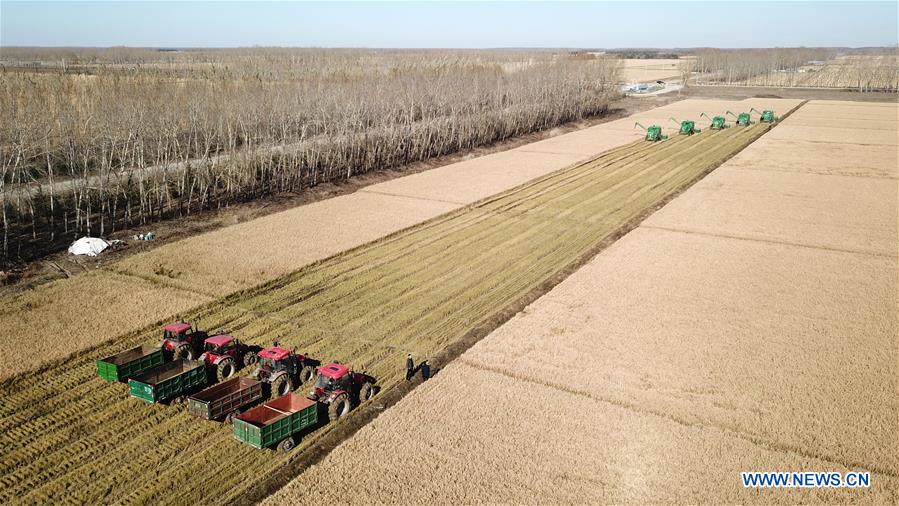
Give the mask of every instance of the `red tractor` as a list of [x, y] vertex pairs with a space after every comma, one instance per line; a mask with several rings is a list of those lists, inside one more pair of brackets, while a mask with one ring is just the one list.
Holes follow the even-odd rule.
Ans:
[[233, 376], [238, 367], [247, 367], [257, 364], [257, 355], [253, 348], [226, 334], [221, 334], [206, 339], [204, 350], [199, 359], [209, 366], [215, 367], [217, 380], [223, 381]]
[[169, 324], [164, 328], [163, 337], [159, 347], [174, 360], [180, 359], [193, 360], [202, 353], [205, 339], [209, 336], [206, 332], [193, 330], [190, 324], [183, 322]]
[[349, 413], [354, 403], [359, 404], [372, 398], [376, 392], [373, 378], [365, 374], [352, 371], [346, 366], [335, 362], [323, 366], [318, 369], [319, 374], [309, 398], [328, 406], [328, 417], [332, 422]]
[[258, 353], [259, 363], [253, 374], [254, 378], [270, 386], [270, 398], [274, 399], [282, 396], [293, 390], [298, 386], [311, 380], [314, 376], [314, 362], [304, 355], [298, 354], [284, 348], [279, 347], [277, 343], [272, 347], [265, 349]]

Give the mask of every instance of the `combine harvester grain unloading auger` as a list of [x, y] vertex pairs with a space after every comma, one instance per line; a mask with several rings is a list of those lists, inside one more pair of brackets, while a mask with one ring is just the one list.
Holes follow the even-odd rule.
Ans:
[[736, 118], [736, 122], [737, 126], [750, 126], [756, 122], [751, 121], [750, 113], [746, 112], [743, 112], [737, 115], [732, 112], [728, 110], [726, 113]]
[[692, 135], [696, 133], [700, 133], [701, 129], [695, 128], [695, 121], [689, 120], [679, 121], [673, 117], [669, 118], [669, 119], [679, 125], [679, 134], [684, 135]]
[[750, 113], [754, 111], [760, 114], [760, 121], [767, 123], [773, 123], [779, 120], [779, 118], [775, 116], [773, 110], [769, 110], [759, 111], [751, 107]]
[[700, 118], [704, 116], [711, 121], [710, 129], [715, 130], [722, 130], [730, 127], [731, 126], [726, 124], [726, 118], [723, 116], [718, 116], [710, 117], [704, 112], [700, 114]]
[[634, 128], [638, 126], [646, 131], [645, 140], [653, 142], [665, 140], [669, 137], [666, 135], [662, 134], [661, 126], [656, 125], [652, 125], [648, 128], [644, 126], [638, 122], [636, 122]]

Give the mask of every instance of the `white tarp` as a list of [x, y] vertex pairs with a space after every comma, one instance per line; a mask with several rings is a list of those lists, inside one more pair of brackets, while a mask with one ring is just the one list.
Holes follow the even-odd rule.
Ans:
[[68, 253], [76, 255], [85, 255], [93, 257], [98, 255], [109, 247], [109, 243], [105, 240], [98, 238], [84, 237], [77, 240], [68, 248]]

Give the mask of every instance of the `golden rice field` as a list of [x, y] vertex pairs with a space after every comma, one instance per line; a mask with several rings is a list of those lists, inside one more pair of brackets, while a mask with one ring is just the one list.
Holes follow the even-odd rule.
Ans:
[[[769, 124], [674, 138], [662, 144], [636, 142], [607, 152], [586, 163], [559, 171], [504, 193], [279, 278], [264, 285], [220, 299], [181, 315], [205, 329], [224, 328], [249, 343], [269, 344], [273, 339], [323, 360], [340, 360], [375, 376], [383, 388], [390, 389], [402, 379], [403, 358], [408, 351], [420, 358], [434, 355], [620, 230], [623, 225], [643, 214], [768, 131]], [[288, 462], [331, 427], [306, 437], [292, 455], [254, 450], [231, 439], [229, 427], [197, 421], [177, 406], [148, 405], [128, 397], [124, 386], [107, 384], [95, 377], [93, 360], [137, 344], [154, 342], [159, 329], [152, 325], [37, 371], [0, 382], [0, 502], [47, 503], [145, 503], [164, 497], [168, 503], [226, 503], [238, 499], [253, 484]], [[192, 477], [215, 476], [194, 487]]]

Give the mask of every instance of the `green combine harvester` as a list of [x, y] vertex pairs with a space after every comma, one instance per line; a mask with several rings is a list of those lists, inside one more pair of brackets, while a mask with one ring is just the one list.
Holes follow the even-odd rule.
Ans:
[[678, 121], [673, 116], [669, 120], [679, 124], [679, 134], [684, 135], [692, 135], [696, 133], [700, 133], [701, 129], [695, 128], [695, 122], [691, 120]]
[[739, 126], [748, 126], [754, 124], [751, 120], [750, 113], [741, 113], [737, 115], [730, 111], [726, 111], [726, 113], [736, 118], [736, 124]]
[[779, 118], [774, 115], [774, 111], [770, 110], [759, 111], [751, 107], [750, 113], [754, 111], [760, 114], [760, 122], [771, 123], [777, 122]]
[[711, 121], [710, 129], [715, 130], [722, 130], [730, 127], [731, 126], [726, 124], [726, 118], [723, 116], [718, 116], [710, 117], [705, 113], [701, 113], [700, 117], [704, 116]]
[[652, 125], [648, 128], [637, 122], [634, 128], [638, 126], [645, 130], [646, 132], [645, 140], [653, 142], [665, 140], [669, 137], [667, 135], [663, 135], [661, 127], [657, 125]]

